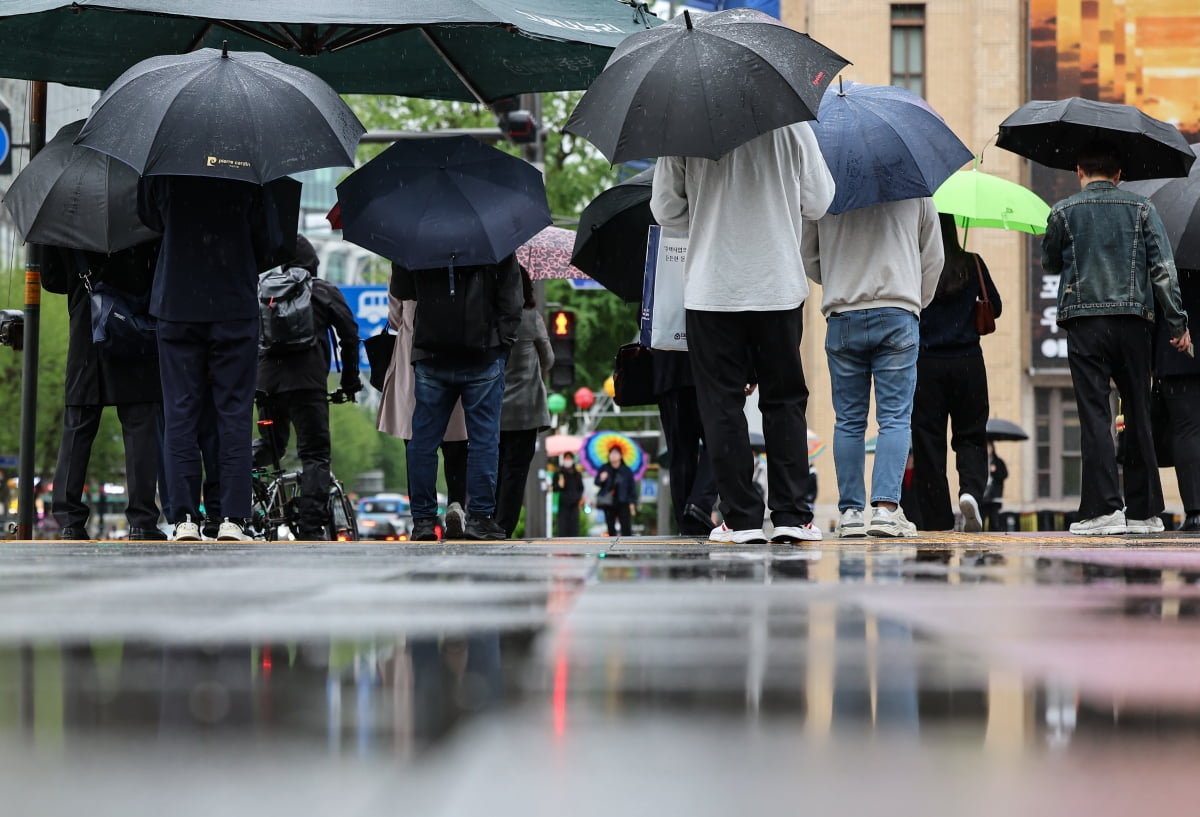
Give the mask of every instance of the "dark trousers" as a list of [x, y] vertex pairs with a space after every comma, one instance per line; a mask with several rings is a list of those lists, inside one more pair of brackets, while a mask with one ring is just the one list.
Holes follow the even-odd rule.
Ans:
[[632, 535], [631, 509], [629, 505], [619, 503], [604, 509], [606, 526], [610, 536], [616, 536], [618, 532], [618, 522], [620, 535], [625, 536]]
[[330, 464], [331, 452], [328, 399], [324, 389], [306, 389], [268, 395], [262, 402], [260, 419], [269, 418], [272, 424], [260, 426], [260, 439], [254, 443], [254, 466], [262, 467], [279, 460], [286, 451], [291, 428], [295, 426], [298, 455], [302, 465], [298, 508], [303, 539], [326, 535], [324, 529], [328, 521], [328, 499], [331, 476]]
[[955, 453], [958, 478], [958, 494], [968, 493], [979, 502], [987, 482], [986, 426], [989, 410], [987, 377], [983, 356], [976, 355], [962, 358], [918, 358], [918, 374], [911, 422], [914, 463], [913, 489], [922, 530], [948, 530], [954, 527], [954, 517], [946, 470], [946, 432], [948, 419], [951, 427], [951, 447]]
[[499, 454], [499, 466], [497, 479], [495, 520], [510, 538], [519, 521], [530, 464], [536, 449], [537, 429], [500, 431]]
[[1163, 377], [1162, 384], [1171, 425], [1172, 450], [1183, 507], [1187, 515], [1200, 514], [1200, 376]]
[[558, 512], [556, 518], [556, 536], [561, 538], [579, 536], [580, 511], [579, 504], [580, 497], [559, 493], [559, 499]]
[[753, 459], [744, 411], [744, 389], [753, 371], [757, 374], [768, 466], [769, 504], [775, 526], [803, 526], [812, 520], [812, 513], [804, 499], [808, 480], [806, 411], [808, 396], [799, 349], [803, 330], [802, 306], [792, 310], [759, 312], [721, 312], [687, 311], [687, 328], [692, 368], [707, 447], [726, 524], [734, 530], [759, 529], [764, 521], [764, 502], [753, 483]]
[[[717, 490], [708, 453], [703, 443], [704, 433], [695, 387], [683, 387], [659, 394], [658, 403], [665, 442], [670, 455], [669, 471], [671, 500], [678, 531], [691, 533], [697, 523], [683, 516], [687, 504], [694, 505], [706, 514], [711, 514], [717, 498]], [[709, 532], [694, 530], [697, 534]]]
[[210, 381], [220, 445], [219, 468], [221, 515], [239, 520], [250, 516], [252, 452], [253, 406], [257, 369], [258, 318], [243, 320], [209, 323], [158, 321], [159, 360], [164, 402], [164, 446], [166, 450], [167, 479], [176, 522], [188, 514], [199, 520], [202, 467], [199, 443], [199, 428]]
[[[124, 443], [128, 502], [126, 516], [129, 526], [145, 529], [156, 527], [160, 513], [155, 501], [158, 476], [161, 435], [160, 424], [160, 403], [125, 403], [116, 406]], [[89, 517], [89, 509], [82, 499], [92, 447], [100, 425], [103, 407], [98, 405], [78, 406], [67, 405], [64, 410], [62, 434], [54, 478], [53, 515], [61, 527], [85, 527]]]
[[443, 440], [440, 446], [443, 462], [443, 470], [447, 488], [447, 504], [457, 502], [465, 509], [467, 505], [467, 481], [468, 441], [447, 441]]
[[[1150, 424], [1151, 323], [1132, 316], [1095, 316], [1071, 319], [1063, 324], [1068, 333], [1068, 355], [1081, 429], [1082, 483], [1079, 513], [1083, 520], [1105, 515], [1124, 507], [1128, 518], [1142, 520], [1162, 513], [1164, 504]], [[1126, 457], [1124, 467], [1125, 497], [1122, 501], [1113, 435], [1114, 423], [1110, 401], [1110, 379], [1115, 382], [1121, 398], [1125, 422]]]

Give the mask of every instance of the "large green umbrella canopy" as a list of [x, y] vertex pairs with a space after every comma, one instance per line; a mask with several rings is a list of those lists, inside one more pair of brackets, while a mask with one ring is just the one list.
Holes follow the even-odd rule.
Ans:
[[426, 98], [489, 101], [519, 93], [586, 88], [601, 71], [613, 48], [629, 34], [659, 24], [657, 19], [618, 0], [192, 0], [4, 0], [0, 14], [0, 76], [103, 89], [131, 65], [152, 56], [207, 47], [266, 52], [315, 73], [342, 93], [383, 93]]
[[1036, 235], [1044, 233], [1051, 207], [1036, 194], [1024, 187], [1002, 178], [973, 169], [955, 173], [934, 192], [933, 199], [939, 212], [954, 215], [957, 225], [968, 229], [982, 227], [1016, 230]]

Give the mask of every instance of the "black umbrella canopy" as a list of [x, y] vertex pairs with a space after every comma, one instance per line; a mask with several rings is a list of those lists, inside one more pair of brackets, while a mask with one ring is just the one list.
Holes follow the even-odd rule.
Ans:
[[1023, 441], [1029, 438], [1027, 433], [1017, 424], [1001, 418], [989, 418], [986, 425], [986, 435], [989, 440], [996, 441]]
[[1078, 152], [1097, 139], [1111, 142], [1120, 151], [1122, 160], [1122, 178], [1129, 181], [1158, 178], [1186, 176], [1196, 158], [1180, 131], [1172, 125], [1149, 116], [1134, 107], [1077, 98], [1055, 101], [1036, 100], [1026, 103], [1001, 123], [996, 145], [1049, 167], [1072, 171], [1076, 169]]
[[329, 85], [311, 73], [261, 53], [204, 49], [189, 54], [160, 56], [144, 60], [126, 71], [99, 97], [76, 142], [125, 162], [143, 175], [185, 175], [215, 177], [261, 183], [307, 169], [353, 165], [356, 146], [365, 129], [347, 105]]
[[648, 227], [656, 223], [649, 207], [654, 169], [650, 168], [602, 192], [581, 212], [571, 263], [627, 302], [638, 302], [642, 298]]
[[[1147, 197], [1153, 202], [1161, 218], [1171, 244], [1177, 267], [1187, 269], [1200, 269], [1200, 161], [1192, 165], [1187, 177], [1183, 179], [1159, 179], [1122, 183], [1122, 188]], [[1190, 146], [1193, 153], [1200, 159], [1200, 144], [1194, 144]]]
[[0, 7], [0, 76], [61, 82], [70, 85], [102, 89], [139, 60], [166, 53], [185, 53], [201, 47], [220, 47], [225, 40], [234, 51], [266, 50], [280, 59], [316, 73], [343, 93], [393, 94], [426, 98], [490, 101], [518, 93], [586, 88], [602, 69], [613, 48], [627, 35], [660, 23], [651, 13], [616, 0], [219, 0], [5, 0]]
[[73, 144], [85, 120], [79, 120], [63, 127], [29, 163], [13, 181], [3, 200], [24, 240], [34, 243], [107, 253], [115, 252], [155, 238], [158, 234], [143, 224], [137, 216], [137, 192], [139, 177], [131, 167], [104, 154]]
[[617, 47], [605, 68], [584, 95], [563, 130], [589, 139], [612, 163], [657, 156], [690, 156], [716, 159], [760, 134], [794, 123], [815, 118], [825, 88], [848, 61], [806, 35], [795, 31], [773, 17], [752, 9], [738, 8], [711, 14], [687, 12], [657, 28], [631, 35]]

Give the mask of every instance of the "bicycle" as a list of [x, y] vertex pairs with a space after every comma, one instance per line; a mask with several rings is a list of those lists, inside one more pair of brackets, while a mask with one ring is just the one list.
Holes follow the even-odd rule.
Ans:
[[[252, 472], [252, 504], [250, 525], [255, 538], [274, 541], [278, 538], [296, 537], [299, 527], [300, 471], [283, 471], [280, 461], [281, 452], [271, 450], [271, 467], [256, 467]], [[359, 534], [355, 509], [342, 484], [331, 471], [329, 493], [327, 501], [326, 528], [330, 538], [336, 541], [358, 541]], [[274, 423], [268, 412], [265, 393], [260, 391], [254, 396], [259, 415], [257, 423], [260, 427]], [[336, 404], [354, 402], [354, 397], [340, 389], [328, 395], [329, 402]], [[283, 528], [288, 532], [281, 535]]]

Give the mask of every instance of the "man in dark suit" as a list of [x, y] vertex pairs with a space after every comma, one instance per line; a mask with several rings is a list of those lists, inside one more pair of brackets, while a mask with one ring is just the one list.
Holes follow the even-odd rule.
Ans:
[[197, 431], [211, 379], [220, 443], [220, 506], [223, 519], [218, 529], [218, 540], [245, 541], [251, 505], [252, 435], [259, 330], [258, 273], [260, 260], [270, 257], [283, 243], [269, 190], [247, 182], [184, 176], [145, 176], [139, 188], [139, 216], [146, 225], [164, 234], [155, 274], [150, 313], [158, 319], [158, 343], [164, 405], [164, 439], [166, 470], [177, 541], [200, 540], [201, 459]]
[[86, 539], [89, 510], [82, 497], [91, 452], [105, 406], [116, 406], [124, 440], [128, 504], [126, 511], [130, 540], [166, 539], [158, 527], [159, 510], [155, 500], [161, 436], [160, 421], [162, 399], [157, 359], [152, 356], [141, 358], [112, 358], [92, 344], [91, 303], [83, 275], [89, 275], [93, 283], [103, 282], [132, 295], [143, 295], [150, 290], [158, 245], [156, 241], [108, 256], [60, 248], [48, 248], [41, 280], [47, 291], [68, 295], [69, 337], [66, 371], [63, 429], [54, 480], [53, 513], [64, 539]]

